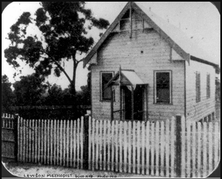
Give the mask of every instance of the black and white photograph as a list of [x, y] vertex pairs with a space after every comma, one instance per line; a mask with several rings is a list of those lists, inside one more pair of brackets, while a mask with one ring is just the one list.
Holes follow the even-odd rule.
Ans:
[[145, 1], [113, 2], [54, 1], [30, 2], [2, 2], [2, 81], [2, 114], [1, 140], [2, 152], [2, 168], [6, 174], [1, 177], [44, 178], [176, 178], [195, 178], [220, 177], [219, 169], [221, 156], [220, 123], [220, 42], [220, 2], [156, 2]]

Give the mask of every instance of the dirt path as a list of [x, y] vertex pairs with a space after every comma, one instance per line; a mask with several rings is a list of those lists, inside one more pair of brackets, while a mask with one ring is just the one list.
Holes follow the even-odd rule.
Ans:
[[70, 168], [57, 166], [46, 166], [33, 164], [27, 163], [8, 163], [4, 164], [5, 167], [12, 175], [20, 177], [42, 178], [52, 177], [55, 178], [71, 177], [72, 178], [81, 178], [85, 177], [90, 178], [94, 177], [103, 178], [111, 178], [124, 177], [129, 178], [133, 177], [134, 178], [146, 178], [149, 176], [143, 175], [132, 174], [124, 173], [120, 173], [104, 171], [92, 171], [77, 169]]

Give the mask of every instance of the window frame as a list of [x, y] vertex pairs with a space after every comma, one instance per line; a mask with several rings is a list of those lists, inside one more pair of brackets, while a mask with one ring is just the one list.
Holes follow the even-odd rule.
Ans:
[[[200, 72], [196, 71], [195, 76], [195, 85], [196, 99], [196, 103], [199, 103], [201, 100], [201, 76]], [[198, 86], [198, 80], [197, 82], [198, 79], [199, 78], [199, 89]], [[199, 74], [199, 77], [198, 76]]]
[[[173, 95], [172, 88], [172, 84], [173, 80], [172, 75], [172, 70], [154, 70], [154, 104], [163, 105], [171, 105], [173, 104], [172, 100], [173, 102], [172, 93]], [[157, 82], [156, 78], [157, 74], [156, 76], [157, 73], [169, 73], [169, 84], [170, 82], [169, 87], [170, 87], [169, 92], [169, 96], [170, 94], [169, 99], [169, 103], [163, 102], [157, 102], [157, 89], [156, 89], [157, 87], [156, 82]]]
[[112, 78], [113, 78], [115, 73], [113, 72], [115, 71], [100, 71], [100, 82], [99, 80], [100, 84], [100, 100], [101, 102], [106, 101], [104, 102], [108, 101], [107, 102], [111, 101], [111, 97], [110, 99], [104, 99], [103, 97], [103, 93], [102, 95], [103, 91], [102, 80], [102, 75], [107, 73], [111, 73], [112, 74]]
[[[207, 73], [206, 78], [206, 97], [208, 100], [211, 96], [210, 82], [210, 75], [211, 74]], [[209, 81], [208, 82], [208, 80], [209, 80]]]

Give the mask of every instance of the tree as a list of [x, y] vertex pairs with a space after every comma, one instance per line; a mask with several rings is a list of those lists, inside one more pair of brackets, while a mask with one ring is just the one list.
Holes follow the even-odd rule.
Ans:
[[36, 74], [32, 74], [32, 75], [25, 76], [21, 76], [20, 78], [21, 80], [16, 82], [13, 84], [15, 97], [15, 103], [17, 106], [30, 105], [38, 105], [42, 103], [42, 99], [43, 95], [44, 94], [47, 87], [47, 85], [45, 84], [43, 84], [44, 78]]
[[[93, 27], [100, 29], [104, 29], [108, 27], [109, 23], [108, 21], [101, 18], [97, 19], [93, 16], [91, 10], [85, 8], [85, 3], [80, 1], [76, 2], [67, 2], [60, 1], [56, 2], [41, 2], [41, 8], [37, 9], [35, 18], [32, 18], [30, 12], [24, 12], [20, 17], [15, 24], [11, 26], [11, 30], [8, 37], [12, 44], [4, 51], [7, 62], [15, 68], [19, 67], [19, 59], [27, 63], [30, 67], [34, 69], [36, 73], [45, 77], [50, 75], [53, 70], [56, 76], [60, 76], [61, 72], [65, 74], [70, 83], [72, 96], [76, 96], [76, 90], [75, 86], [76, 82], [76, 71], [79, 64], [85, 58], [81, 58], [82, 55], [85, 55], [92, 46], [94, 42], [93, 37], [87, 37], [88, 31]], [[27, 35], [27, 28], [32, 24], [37, 26], [41, 33], [41, 37], [34, 35]], [[62, 64], [66, 61], [71, 61], [73, 61], [73, 73], [71, 78], [67, 73], [66, 70]]]
[[12, 112], [11, 107], [12, 106], [14, 105], [14, 96], [13, 92], [11, 88], [11, 83], [10, 83], [8, 78], [7, 75], [3, 75], [2, 78], [2, 112], [7, 113], [8, 113]]
[[43, 104], [48, 105], [64, 105], [64, 93], [61, 87], [61, 86], [54, 84], [48, 88], [47, 96], [45, 96], [45, 99]]

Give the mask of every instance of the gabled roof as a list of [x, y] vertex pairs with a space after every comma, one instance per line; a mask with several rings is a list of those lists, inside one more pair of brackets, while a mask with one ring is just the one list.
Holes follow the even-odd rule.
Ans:
[[100, 39], [88, 54], [84, 60], [83, 66], [85, 67], [88, 62], [90, 61], [93, 56], [109, 35], [116, 26], [126, 12], [127, 10], [131, 8], [143, 18], [162, 38], [166, 40], [173, 49], [182, 57], [186, 60], [189, 61], [190, 59], [208, 64], [211, 65], [216, 66], [218, 66], [210, 61], [212, 61], [210, 57], [201, 49], [197, 47], [197, 45], [192, 42], [183, 32], [174, 26], [162, 19], [145, 7], [141, 5], [137, 5], [136, 3], [132, 2], [128, 2], [126, 5], [114, 21], [106, 31]]

